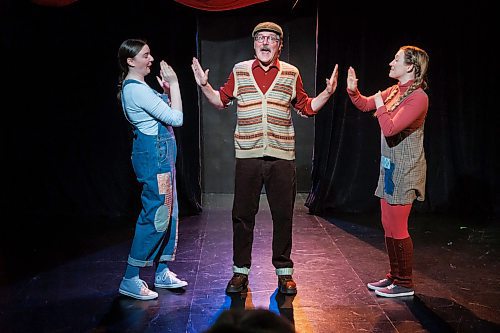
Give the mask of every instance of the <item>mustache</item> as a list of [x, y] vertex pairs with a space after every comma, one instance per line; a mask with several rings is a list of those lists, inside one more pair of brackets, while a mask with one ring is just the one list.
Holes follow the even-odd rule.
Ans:
[[265, 46], [263, 46], [263, 48], [262, 46], [260, 50], [263, 51], [271, 51], [271, 49], [269, 47]]

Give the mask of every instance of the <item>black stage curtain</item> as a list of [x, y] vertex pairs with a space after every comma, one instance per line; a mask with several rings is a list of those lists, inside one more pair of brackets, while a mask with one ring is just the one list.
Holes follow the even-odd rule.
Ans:
[[9, 102], [2, 107], [4, 129], [7, 133], [8, 169], [6, 176], [7, 202], [12, 213], [33, 216], [94, 216], [135, 219], [140, 208], [140, 189], [134, 175], [130, 160], [131, 144], [131, 131], [116, 97], [118, 72], [117, 51], [122, 41], [128, 38], [142, 38], [147, 40], [155, 59], [152, 72], [147, 78], [149, 84], [159, 89], [155, 76], [159, 71], [159, 62], [163, 59], [173, 66], [179, 76], [185, 116], [184, 126], [175, 130], [178, 143], [177, 182], [181, 215], [191, 215], [201, 211], [201, 192], [199, 180], [199, 122], [197, 90], [190, 66], [192, 57], [196, 52], [196, 20], [190, 9], [173, 1], [156, 0], [142, 1], [124, 0], [107, 2], [82, 0], [61, 8], [40, 6], [26, 2], [10, 1], [5, 7], [8, 11], [2, 13], [2, 37], [8, 51], [3, 53], [8, 73], [4, 82], [8, 89], [5, 97]]
[[[148, 39], [155, 59], [153, 73], [159, 70], [159, 60], [164, 59], [173, 65], [179, 76], [184, 103], [185, 125], [176, 130], [179, 148], [177, 176], [181, 216], [201, 212], [199, 97], [190, 66], [192, 56], [197, 54], [197, 17], [201, 12], [172, 1], [156, 0], [126, 0], [98, 1], [82, 0], [63, 7], [43, 7], [24, 1], [2, 1], [1, 19], [3, 60], [5, 68], [2, 121], [7, 134], [4, 185], [7, 207], [13, 215], [45, 216], [62, 215], [72, 216], [135, 217], [140, 207], [140, 193], [130, 163], [130, 131], [115, 96], [117, 75], [116, 55], [119, 44], [126, 38], [137, 37]], [[488, 5], [478, 2], [456, 9], [459, 14], [441, 13], [422, 1], [418, 5], [394, 4], [382, 10], [323, 0], [317, 1], [299, 1], [294, 10], [311, 5], [318, 6], [317, 92], [321, 91], [336, 62], [340, 65], [339, 87], [334, 96], [315, 119], [315, 140], [311, 191], [306, 204], [313, 214], [324, 214], [330, 211], [347, 212], [370, 212], [378, 210], [378, 200], [373, 194], [377, 182], [379, 158], [379, 128], [375, 119], [354, 109], [345, 92], [346, 70], [351, 64], [357, 71], [361, 91], [370, 94], [395, 82], [388, 77], [389, 64], [400, 45], [414, 44], [425, 49], [430, 55], [429, 84], [430, 108], [426, 123], [425, 146], [428, 163], [427, 201], [415, 204], [416, 211], [454, 213], [499, 214], [498, 150], [495, 136], [499, 118], [493, 104], [498, 68], [494, 51], [494, 11]], [[286, 15], [295, 1], [277, 1], [270, 14], [279, 9]], [[149, 75], [151, 85], [155, 86], [154, 75]], [[257, 10], [260, 4], [248, 7]]]
[[340, 68], [339, 85], [333, 99], [316, 118], [316, 132], [311, 191], [306, 204], [313, 214], [327, 214], [334, 212], [372, 212], [379, 209], [379, 200], [374, 195], [378, 177], [380, 150], [380, 129], [372, 113], [363, 113], [354, 108], [346, 93], [346, 78], [348, 66], [353, 66], [357, 73], [360, 92], [370, 95], [397, 82], [388, 77], [389, 64], [400, 47], [407, 44], [419, 46], [427, 51], [430, 57], [428, 94], [431, 101], [425, 126], [425, 148], [428, 165], [426, 199], [423, 203], [415, 202], [415, 212], [471, 213], [479, 215], [498, 216], [499, 208], [499, 151], [496, 136], [500, 118], [493, 104], [499, 67], [494, 64], [493, 37], [494, 20], [492, 7], [478, 2], [456, 9], [458, 14], [439, 12], [430, 3], [406, 4], [391, 4], [383, 8], [349, 5], [337, 6], [326, 0], [318, 3], [318, 64], [317, 81], [321, 90], [325, 77], [329, 76], [334, 64], [338, 63]]

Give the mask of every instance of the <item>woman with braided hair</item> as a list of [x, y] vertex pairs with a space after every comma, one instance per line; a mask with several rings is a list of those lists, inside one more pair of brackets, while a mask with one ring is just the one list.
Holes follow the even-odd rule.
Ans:
[[380, 198], [381, 210], [381, 218], [385, 236], [385, 242], [390, 264], [390, 271], [383, 280], [367, 284], [367, 288], [384, 297], [414, 296], [414, 289], [412, 277], [413, 243], [408, 231], [408, 219], [414, 199], [423, 201], [425, 197], [426, 169], [426, 162], [423, 143], [424, 137], [424, 124], [428, 108], [428, 96], [424, 91], [427, 87], [426, 79], [429, 57], [425, 51], [415, 46], [402, 46], [390, 63], [389, 77], [398, 80], [398, 83], [369, 97], [362, 95], [358, 90], [356, 74], [352, 67], [348, 68], [347, 91], [352, 102], [358, 109], [364, 112], [376, 110], [375, 114], [381, 129], [381, 158], [379, 180], [375, 195]]

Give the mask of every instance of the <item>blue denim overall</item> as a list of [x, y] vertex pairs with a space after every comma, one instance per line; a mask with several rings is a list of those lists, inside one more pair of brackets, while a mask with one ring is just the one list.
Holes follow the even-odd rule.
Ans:
[[158, 132], [156, 136], [143, 134], [138, 129], [134, 129], [134, 136], [132, 154], [132, 164], [138, 180], [142, 186], [141, 198], [142, 202], [142, 209], [137, 220], [135, 234], [128, 259], [128, 264], [141, 267], [152, 266], [154, 262], [173, 261], [175, 257], [178, 235], [178, 204], [177, 200], [175, 166], [177, 151], [175, 137], [172, 127], [158, 123]]

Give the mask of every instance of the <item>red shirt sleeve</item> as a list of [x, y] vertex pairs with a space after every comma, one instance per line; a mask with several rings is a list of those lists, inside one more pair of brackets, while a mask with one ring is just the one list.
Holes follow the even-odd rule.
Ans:
[[384, 136], [389, 137], [397, 134], [405, 130], [413, 130], [418, 128], [423, 125], [427, 113], [428, 105], [428, 96], [422, 90], [418, 90], [409, 95], [399, 106], [395, 112], [388, 112], [385, 106], [380, 107], [375, 113]]
[[233, 71], [232, 70], [225, 84], [221, 87], [220, 86], [219, 92], [221, 101], [226, 108], [229, 103], [230, 103], [232, 99], [234, 99], [233, 93], [235, 85], [235, 80]]
[[292, 105], [299, 113], [309, 117], [313, 116], [318, 113], [312, 109], [311, 104], [313, 98], [310, 98], [305, 91], [303, 85], [302, 79], [299, 73], [296, 83], [296, 96], [294, 100], [292, 100]]
[[373, 96], [369, 97], [364, 96], [360, 94], [359, 89], [354, 92], [350, 91], [351, 90], [346, 89], [349, 97], [356, 108], [364, 112], [367, 112], [375, 109], [376, 108]]

